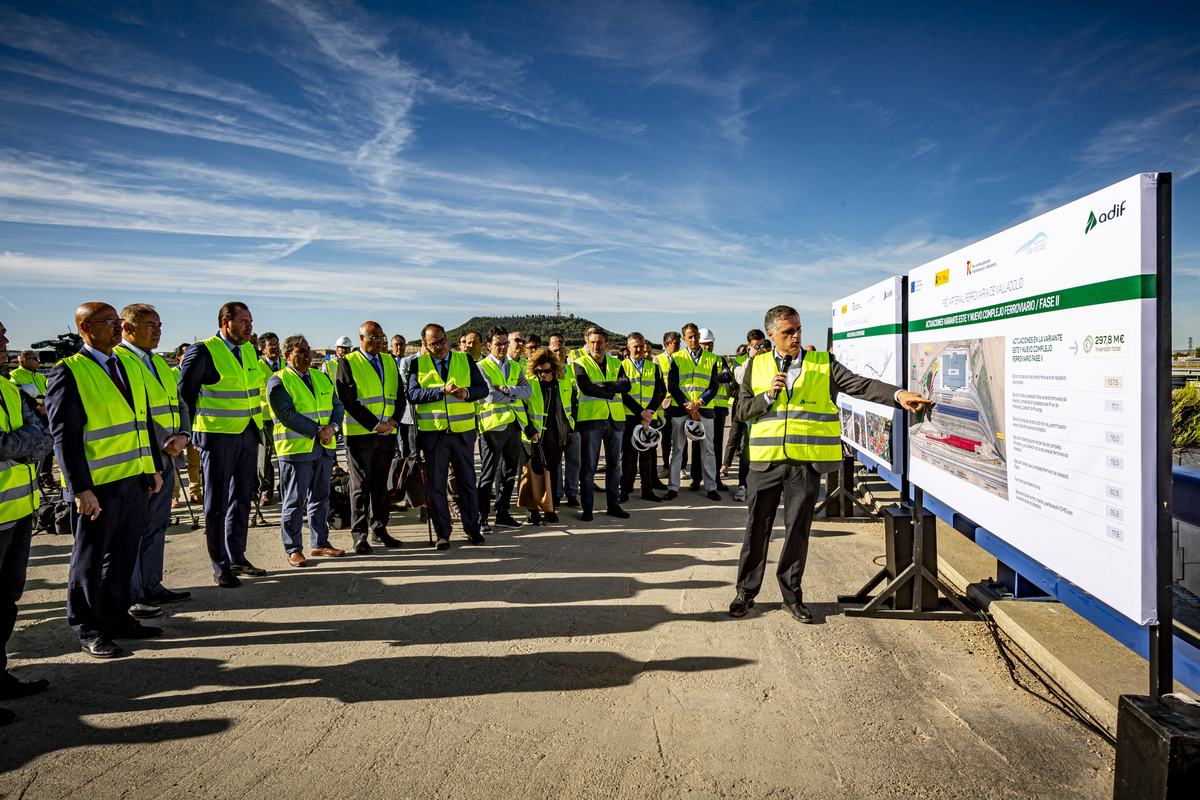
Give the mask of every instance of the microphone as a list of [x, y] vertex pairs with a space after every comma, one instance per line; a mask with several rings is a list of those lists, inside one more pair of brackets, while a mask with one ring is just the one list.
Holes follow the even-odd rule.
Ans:
[[788, 355], [784, 355], [783, 359], [781, 371], [785, 373], [789, 371], [792, 361], [792, 356]]

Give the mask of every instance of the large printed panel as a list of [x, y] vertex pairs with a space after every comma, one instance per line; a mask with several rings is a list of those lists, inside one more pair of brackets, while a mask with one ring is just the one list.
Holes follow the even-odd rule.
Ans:
[[[901, 386], [903, 380], [902, 337], [902, 277], [896, 276], [833, 303], [833, 355], [842, 364], [855, 373]], [[861, 461], [877, 463], [898, 474], [904, 469], [903, 436], [899, 435], [903, 419], [901, 411], [841, 394], [837, 400], [842, 420], [842, 439], [858, 451]]]
[[910, 423], [910, 479], [969, 518], [1138, 623], [1155, 621], [1155, 380], [1157, 175], [1141, 174], [911, 271], [909, 279], [908, 387], [938, 402]]

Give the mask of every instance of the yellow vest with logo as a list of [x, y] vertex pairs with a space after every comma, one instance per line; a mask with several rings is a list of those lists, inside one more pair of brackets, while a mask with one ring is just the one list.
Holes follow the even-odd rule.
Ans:
[[[10, 460], [0, 460], [0, 523], [12, 522], [34, 513], [38, 505], [34, 465], [20, 463]], [[0, 396], [3, 400], [3, 406], [0, 410], [0, 431], [11, 433], [24, 425], [22, 406], [21, 391], [16, 384], [0, 379]]]
[[83, 448], [93, 485], [100, 485], [143, 474], [152, 474], [156, 471], [152, 453], [155, 446], [150, 433], [147, 394], [143, 370], [124, 369], [133, 405], [132, 409], [108, 372], [87, 353], [79, 353], [62, 361], [74, 377], [86, 415], [83, 434]]
[[117, 346], [114, 351], [122, 361], [127, 372], [134, 370], [140, 371], [149, 397], [149, 414], [154, 423], [168, 431], [178, 431], [180, 424], [179, 405], [177, 391], [177, 384], [171, 369], [163, 358], [155, 353], [150, 356], [155, 371], [154, 375], [149, 371], [140, 357], [124, 346]]
[[[481, 401], [477, 404], [479, 428], [485, 432], [498, 428], [518, 420], [522, 431], [529, 420], [522, 400], [514, 400], [510, 402], [493, 404]], [[518, 362], [507, 361], [506, 365], [513, 375], [511, 380], [505, 377], [500, 367], [489, 358], [487, 356], [476, 364], [484, 371], [494, 387], [507, 387], [516, 386], [521, 367]]]
[[[302, 377], [292, 370], [285, 367], [277, 373], [291, 399], [296, 412], [322, 426], [330, 424], [333, 408], [334, 383], [320, 371], [308, 370], [313, 386], [312, 392], [305, 384]], [[276, 454], [281, 456], [311, 453], [316, 445], [321, 443], [319, 436], [310, 438], [285, 426], [271, 409], [274, 421], [273, 438]], [[330, 445], [322, 445], [328, 449], [336, 448], [336, 439], [331, 439]]]
[[[686, 347], [681, 347], [673, 356], [679, 371], [679, 388], [691, 403], [697, 401], [708, 388], [714, 367], [718, 367], [718, 361], [715, 355], [705, 350], [701, 350], [699, 362], [693, 362], [692, 357]], [[715, 397], [703, 406], [703, 408], [714, 408], [716, 403]]]
[[[476, 429], [476, 406], [474, 402], [459, 399], [452, 395], [446, 395], [442, 400], [429, 403], [418, 403], [414, 405], [414, 417], [420, 431], [449, 431], [459, 433]], [[469, 388], [471, 383], [470, 358], [466, 353], [450, 352], [447, 374], [459, 388]], [[447, 382], [442, 380], [431, 354], [420, 355], [417, 361], [418, 384], [422, 389], [443, 388]]]
[[263, 374], [258, 365], [258, 358], [249, 342], [240, 346], [241, 359], [240, 363], [222, 338], [218, 335], [199, 343], [207, 349], [220, 376], [216, 384], [201, 386], [192, 426], [195, 431], [210, 433], [237, 434], [245, 430], [248, 424], [252, 423], [262, 429], [262, 398], [265, 393]]
[[[837, 408], [831, 397], [829, 352], [804, 352], [800, 371], [790, 388], [790, 393], [781, 392], [766, 413], [754, 419], [749, 434], [748, 449], [750, 461], [767, 462], [797, 461], [812, 462], [836, 462], [842, 459], [841, 431]], [[768, 392], [778, 369], [774, 353], [764, 353], [755, 357], [750, 366], [752, 391], [756, 396]]]
[[[382, 383], [378, 374], [368, 358], [361, 350], [355, 350], [346, 357], [358, 394], [358, 402], [364, 406], [382, 422], [392, 418], [397, 400], [399, 387], [399, 373], [394, 359], [388, 354], [380, 354], [379, 357], [384, 379]], [[346, 435], [361, 435], [373, 433], [373, 429], [369, 430], [347, 415], [345, 422], [344, 431]]]
[[[580, 391], [578, 421], [592, 421], [610, 419], [623, 423], [626, 417], [626, 409], [619, 393], [610, 400], [589, 396]], [[578, 359], [577, 363], [582, 364], [589, 378], [593, 383], [619, 380], [622, 374], [621, 361], [612, 355], [605, 355], [605, 369], [604, 373], [590, 353]]]

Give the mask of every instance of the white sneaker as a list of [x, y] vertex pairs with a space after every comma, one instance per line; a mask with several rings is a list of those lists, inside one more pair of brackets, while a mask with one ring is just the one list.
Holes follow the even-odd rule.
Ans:
[[745, 501], [746, 497], [746, 486], [738, 486], [734, 493], [733, 500], [740, 502]]

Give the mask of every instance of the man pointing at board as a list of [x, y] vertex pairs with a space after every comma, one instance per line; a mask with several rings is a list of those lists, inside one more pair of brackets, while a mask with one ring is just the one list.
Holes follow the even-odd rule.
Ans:
[[932, 404], [920, 395], [887, 383], [856, 375], [837, 362], [828, 351], [801, 351], [801, 324], [797, 309], [779, 304], [765, 314], [765, 328], [776, 349], [755, 356], [747, 365], [735, 404], [734, 420], [749, 425], [748, 523], [738, 565], [736, 596], [729, 608], [730, 616], [743, 617], [753, 606], [765, 573], [769, 540], [780, 498], [785, 498], [784, 541], [776, 571], [785, 607], [800, 623], [811, 623], [814, 617], [803, 602], [801, 583], [807, 556], [810, 531], [822, 473], [833, 471], [841, 461], [842, 449], [836, 397], [839, 393], [914, 412]]

